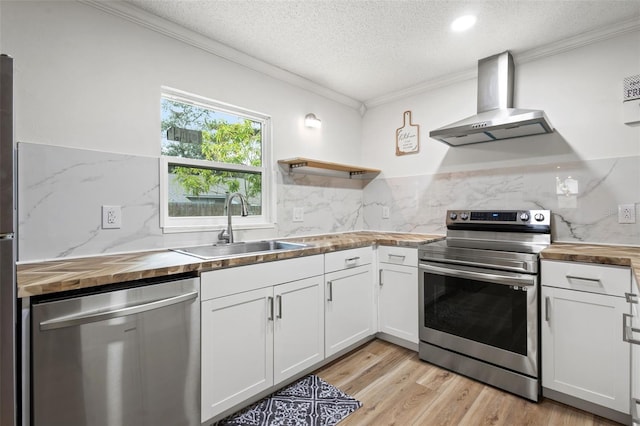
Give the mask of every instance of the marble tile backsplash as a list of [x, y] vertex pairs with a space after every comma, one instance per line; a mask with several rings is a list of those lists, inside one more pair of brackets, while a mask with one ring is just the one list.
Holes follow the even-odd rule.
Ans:
[[[640, 156], [547, 165], [437, 174], [394, 178], [378, 178], [369, 182], [324, 176], [292, 174], [276, 169], [276, 207], [277, 223], [268, 236], [281, 237], [362, 230], [417, 232], [444, 234], [445, 210], [452, 208], [494, 209], [539, 208], [552, 210], [553, 240], [558, 241], [640, 245], [640, 223], [625, 225], [617, 224], [617, 204], [640, 203]], [[216, 239], [216, 231], [163, 234], [160, 227], [159, 158], [135, 156], [21, 142], [18, 147], [18, 235], [19, 261], [27, 261], [157, 249], [209, 243]], [[122, 229], [101, 229], [101, 205], [122, 205]], [[304, 222], [293, 222], [293, 208], [301, 208], [304, 213]], [[240, 237], [249, 240], [264, 237], [245, 230]], [[389, 219], [382, 219], [382, 209], [389, 206]]]
[[[444, 221], [447, 209], [547, 209], [552, 211], [552, 241], [634, 245], [640, 245], [640, 223], [630, 224], [619, 224], [617, 219], [617, 204], [640, 204], [640, 156], [553, 164], [383, 179], [377, 179], [366, 186], [363, 192], [364, 213], [364, 228], [373, 230], [435, 233], [442, 234], [446, 232]], [[389, 219], [382, 219], [383, 206], [390, 207]]]
[[[218, 230], [205, 232], [163, 233], [160, 222], [159, 158], [135, 156], [29, 143], [18, 143], [18, 261], [28, 261], [169, 248], [211, 243], [217, 240]], [[243, 240], [351, 231], [363, 229], [362, 210], [362, 182], [322, 176], [289, 175], [277, 169], [276, 180], [276, 216], [279, 220], [274, 229], [252, 231], [242, 230], [236, 231], [236, 236]], [[101, 229], [101, 205], [119, 205], [122, 209], [122, 227], [118, 229]], [[304, 209], [304, 222], [292, 222], [293, 207]]]
[[[345, 232], [363, 229], [363, 187], [365, 182], [361, 180], [302, 174], [291, 174], [280, 171], [277, 175], [278, 223], [278, 236], [316, 235], [324, 233]], [[293, 222], [293, 208], [303, 208], [304, 222]]]
[[[158, 196], [159, 186], [158, 159], [124, 155], [36, 144], [20, 143], [18, 149], [18, 255], [19, 261], [79, 256], [102, 253], [131, 251], [142, 248], [156, 248], [160, 237]], [[122, 205], [122, 229], [101, 229], [101, 205]]]

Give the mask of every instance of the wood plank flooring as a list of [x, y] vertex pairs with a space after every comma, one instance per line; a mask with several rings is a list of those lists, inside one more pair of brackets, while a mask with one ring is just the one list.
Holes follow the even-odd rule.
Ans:
[[566, 426], [615, 425], [619, 424], [548, 399], [535, 403], [456, 374], [419, 360], [417, 353], [381, 340], [376, 339], [314, 372], [321, 378], [361, 401], [363, 406], [341, 422], [339, 426], [368, 425], [429, 425], [502, 425], [506, 426], [535, 425], [562, 425]]

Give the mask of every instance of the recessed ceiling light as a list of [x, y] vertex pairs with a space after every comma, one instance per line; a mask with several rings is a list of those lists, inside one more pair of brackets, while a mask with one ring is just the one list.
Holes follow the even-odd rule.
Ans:
[[453, 21], [451, 25], [451, 30], [458, 32], [464, 31], [474, 26], [476, 21], [476, 17], [472, 15], [466, 15], [458, 18]]

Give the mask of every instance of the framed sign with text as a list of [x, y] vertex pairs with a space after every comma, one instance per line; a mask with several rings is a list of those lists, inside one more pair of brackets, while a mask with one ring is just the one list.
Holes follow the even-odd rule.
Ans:
[[396, 130], [396, 155], [398, 156], [416, 153], [419, 151], [419, 126], [412, 123], [411, 118], [411, 111], [405, 111], [403, 115], [403, 125]]
[[623, 83], [623, 101], [628, 101], [633, 100], [640, 99], [640, 74], [631, 76], [624, 78]]

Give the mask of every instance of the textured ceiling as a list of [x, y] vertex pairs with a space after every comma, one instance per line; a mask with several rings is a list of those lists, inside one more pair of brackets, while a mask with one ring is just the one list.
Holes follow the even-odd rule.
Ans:
[[[621, 22], [640, 21], [640, 0], [448, 0], [269, 0], [171, 0], [127, 0], [128, 3], [258, 59], [364, 103], [455, 73], [475, 68], [478, 59], [507, 50], [515, 55]], [[448, 27], [454, 18], [467, 13], [478, 15], [477, 25], [466, 33], [452, 33]]]

